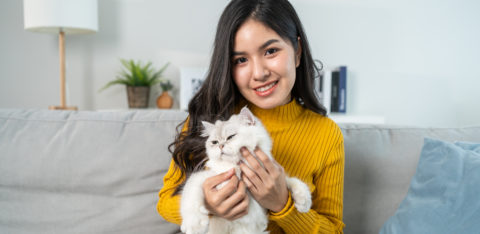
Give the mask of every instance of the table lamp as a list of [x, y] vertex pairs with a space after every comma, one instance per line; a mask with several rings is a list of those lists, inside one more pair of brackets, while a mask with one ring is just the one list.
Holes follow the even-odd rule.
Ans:
[[65, 34], [78, 34], [95, 33], [98, 29], [98, 7], [97, 0], [24, 0], [24, 27], [27, 31], [46, 33], [54, 33], [59, 35], [59, 49], [60, 71], [60, 106], [50, 106], [49, 109], [60, 110], [78, 110], [75, 106], [68, 107], [66, 104], [65, 89]]

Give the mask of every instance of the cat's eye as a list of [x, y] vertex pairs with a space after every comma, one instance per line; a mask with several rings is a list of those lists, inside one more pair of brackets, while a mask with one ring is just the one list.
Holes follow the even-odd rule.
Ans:
[[231, 140], [236, 134], [234, 134], [229, 136], [228, 135], [227, 140]]
[[218, 144], [218, 141], [215, 140], [210, 142], [214, 145]]

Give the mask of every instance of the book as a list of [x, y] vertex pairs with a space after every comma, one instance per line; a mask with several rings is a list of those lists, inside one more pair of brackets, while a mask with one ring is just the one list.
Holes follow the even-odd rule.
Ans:
[[345, 66], [341, 66], [333, 71], [332, 72], [331, 97], [331, 107], [330, 105], [331, 112], [344, 113], [346, 113], [346, 87], [347, 71], [347, 67]]
[[315, 75], [314, 84], [314, 92], [315, 96], [320, 103], [322, 103], [322, 75], [320, 71], [316, 77]]
[[322, 72], [320, 73], [319, 86], [318, 85], [320, 92], [320, 102], [326, 109], [328, 114], [330, 112], [331, 100], [331, 72], [328, 70], [324, 68]]
[[331, 103], [330, 108], [331, 112], [338, 112], [338, 104], [339, 96], [338, 98], [339, 88], [339, 71], [337, 70], [335, 70], [331, 72]]
[[346, 87], [347, 71], [347, 67], [345, 66], [340, 66], [339, 71], [338, 90], [338, 109], [337, 111], [341, 113], [346, 113]]

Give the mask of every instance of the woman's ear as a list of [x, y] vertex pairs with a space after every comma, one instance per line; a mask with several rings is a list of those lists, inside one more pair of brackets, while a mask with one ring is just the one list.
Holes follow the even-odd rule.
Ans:
[[294, 66], [298, 67], [300, 64], [301, 56], [302, 52], [301, 39], [299, 36], [297, 39], [298, 43], [297, 45], [297, 49], [295, 53], [295, 61], [296, 65]]

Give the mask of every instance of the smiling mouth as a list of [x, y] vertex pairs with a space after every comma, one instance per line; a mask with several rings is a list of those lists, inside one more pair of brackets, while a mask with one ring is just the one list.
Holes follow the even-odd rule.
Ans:
[[274, 89], [278, 83], [278, 81], [274, 81], [276, 82], [273, 82], [264, 86], [257, 88], [254, 89], [257, 94], [261, 96], [265, 96], [270, 94]]

